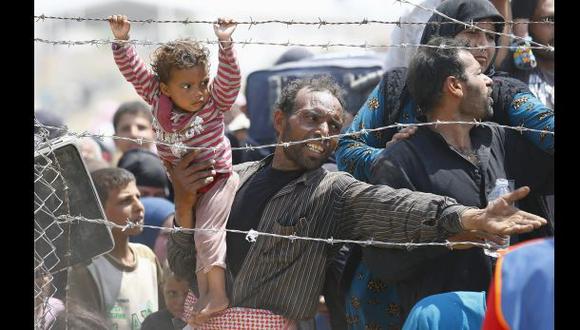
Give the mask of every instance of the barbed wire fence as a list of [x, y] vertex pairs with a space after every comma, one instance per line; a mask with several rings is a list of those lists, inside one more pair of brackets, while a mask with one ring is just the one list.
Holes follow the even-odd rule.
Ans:
[[[35, 235], [34, 239], [35, 301], [35, 329], [46, 329], [44, 322], [52, 311], [48, 304], [49, 300], [57, 293], [57, 287], [54, 282], [56, 273], [67, 271], [71, 268], [56, 269], [61, 262], [55, 242], [64, 235], [70, 239], [70, 232], [66, 232], [72, 223], [86, 222], [103, 224], [111, 228], [119, 228], [123, 230], [137, 226], [175, 232], [193, 232], [202, 229], [172, 228], [134, 224], [129, 221], [124, 226], [102, 219], [90, 219], [80, 216], [71, 216], [68, 201], [68, 189], [60, 166], [52, 148], [54, 141], [49, 139], [49, 130], [60, 130], [64, 134], [75, 138], [92, 137], [100, 140], [107, 138], [132, 141], [138, 144], [149, 142], [191, 150], [208, 149], [212, 148], [196, 148], [143, 139], [132, 139], [119, 136], [85, 132], [75, 132], [67, 128], [44, 125], [35, 120], [35, 152], [34, 174], [35, 192], [34, 225]], [[376, 241], [371, 238], [364, 240], [354, 240], [329, 238], [305, 237], [258, 232], [254, 230], [240, 231], [228, 229], [224, 231], [245, 235], [248, 241], [253, 242], [260, 236], [270, 236], [292, 240], [304, 240], [335, 244], [351, 243], [366, 246], [372, 245], [386, 247], [411, 249], [422, 246], [444, 246], [450, 249], [460, 245], [468, 245], [486, 248], [490, 247], [488, 243], [464, 242], [397, 243]], [[240, 25], [247, 25], [249, 30], [257, 25], [272, 24], [283, 24], [287, 26], [304, 25], [320, 28], [326, 26], [349, 25], [385, 24], [398, 25], [459, 24], [488, 33], [518, 39], [515, 35], [481, 29], [471, 22], [459, 22], [449, 18], [451, 22], [415, 22], [372, 20], [366, 19], [354, 21], [333, 22], [319, 18], [312, 21], [299, 21], [279, 19], [269, 20], [256, 20], [251, 19], [236, 21]], [[358, 136], [384, 130], [415, 126], [446, 125], [450, 124], [495, 126], [516, 130], [521, 133], [528, 132], [538, 133], [542, 137], [555, 135], [553, 131], [535, 130], [520, 126], [515, 127], [474, 121], [476, 122], [443, 122], [406, 124], [396, 123], [392, 125], [346, 133], [333, 136], [255, 146], [245, 146], [231, 149], [246, 151], [263, 148], [282, 147], [315, 141], [321, 141], [350, 136]], [[347, 47], [370, 48], [419, 47], [450, 48], [450, 46], [435, 46], [415, 44], [371, 44], [367, 43], [353, 44], [324, 42], [320, 43], [268, 42], [249, 40], [234, 42], [243, 46], [247, 45], [321, 47], [327, 49], [331, 47]], [[35, 37], [34, 42], [46, 44], [71, 46], [90, 45], [100, 46], [117, 42], [124, 42], [137, 45], [161, 45], [166, 43], [143, 40], [134, 40], [122, 41], [106, 39], [82, 40], [50, 40]], [[129, 20], [134, 23], [153, 24], [173, 23], [178, 24], [215, 24], [214, 20], [187, 20], [157, 20], [151, 19]], [[96, 21], [107, 22], [107, 18], [64, 17], [41, 14], [33, 17], [38, 22], [49, 20], [78, 21]], [[543, 49], [554, 52], [553, 46], [534, 43], [530, 49]], [[533, 21], [531, 22], [505, 22], [509, 24], [555, 24], [550, 21]], [[432, 12], [437, 15], [443, 15], [434, 9], [420, 6], [405, 0], [397, 0]], [[63, 254], [65, 258], [70, 255], [70, 241], [68, 241]], [[197, 40], [202, 43], [217, 44], [215, 40]], [[470, 49], [480, 49], [483, 47], [459, 47]], [[496, 49], [512, 47], [497, 45]], [[35, 153], [42, 149], [47, 152]], [[214, 232], [219, 230], [205, 229]]]

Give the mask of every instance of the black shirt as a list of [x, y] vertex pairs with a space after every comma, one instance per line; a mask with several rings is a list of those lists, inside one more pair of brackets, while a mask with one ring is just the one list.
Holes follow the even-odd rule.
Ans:
[[[266, 205], [270, 198], [290, 182], [302, 175], [305, 171], [281, 171], [272, 168], [271, 162], [258, 171], [250, 178], [248, 179], [238, 191], [233, 202], [231, 212], [228, 220], [227, 229], [241, 230], [246, 231], [257, 228]], [[243, 235], [235, 233], [227, 233], [226, 239], [227, 249], [227, 264], [234, 279], [241, 268], [250, 247], [251, 243], [247, 241]]]
[[181, 329], [187, 325], [180, 319], [172, 317], [174, 316], [166, 309], [162, 309], [147, 316], [141, 325], [141, 330], [168, 330]]
[[[536, 193], [550, 194], [553, 190], [553, 157], [534, 146], [516, 131], [495, 127], [480, 126], [472, 128], [470, 133], [473, 149], [478, 155], [479, 163], [472, 163], [466, 157], [450, 147], [441, 135], [427, 127], [422, 127], [410, 138], [397, 143], [386, 149], [373, 166], [372, 184], [387, 184], [395, 188], [403, 188], [452, 197], [463, 205], [484, 208], [487, 204], [487, 196], [493, 188], [497, 178], [514, 179], [516, 187], [527, 185]], [[448, 291], [484, 291], [488, 289], [491, 273], [491, 264], [489, 258], [484, 255], [481, 248], [472, 248], [464, 250], [449, 250], [444, 247], [420, 247], [409, 251], [389, 249], [367, 248], [363, 249], [363, 260], [373, 274], [381, 277], [389, 283], [397, 283], [398, 294], [401, 299], [402, 309], [404, 317], [416, 302], [425, 296]]]

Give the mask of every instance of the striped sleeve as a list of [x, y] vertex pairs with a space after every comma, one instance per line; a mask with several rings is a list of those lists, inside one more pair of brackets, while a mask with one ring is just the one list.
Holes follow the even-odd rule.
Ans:
[[397, 242], [426, 242], [441, 241], [463, 230], [460, 221], [460, 215], [469, 208], [458, 204], [451, 198], [425, 193], [411, 191], [407, 189], [394, 189], [388, 186], [380, 185], [373, 186], [359, 181], [353, 181], [346, 187], [337, 205], [339, 210], [338, 236], [361, 239], [373, 238], [375, 240]]
[[212, 96], [215, 101], [217, 106], [220, 111], [228, 111], [230, 110], [238, 95], [241, 84], [241, 76], [239, 66], [232, 46], [223, 47], [220, 43], [219, 52], [219, 63], [216, 77], [215, 78], [212, 83], [211, 92]]
[[148, 104], [152, 105], [154, 96], [159, 87], [159, 84], [153, 73], [147, 67], [138, 55], [133, 45], [129, 44], [119, 44], [113, 43], [112, 46], [114, 59], [119, 69], [123, 75], [134, 87], [136, 91]]

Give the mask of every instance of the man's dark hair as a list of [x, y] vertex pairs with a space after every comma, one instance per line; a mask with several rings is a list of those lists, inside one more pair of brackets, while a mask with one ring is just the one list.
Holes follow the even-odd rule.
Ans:
[[[421, 114], [425, 114], [430, 111], [439, 101], [442, 96], [442, 90], [444, 82], [449, 76], [454, 76], [461, 80], [467, 80], [463, 69], [465, 69], [459, 58], [460, 48], [439, 48], [423, 47], [418, 49], [409, 66], [407, 77], [407, 84], [410, 93], [417, 104]], [[427, 45], [434, 46], [467, 47], [468, 43], [464, 41], [443, 37], [435, 37], [429, 41]]]
[[127, 170], [120, 168], [103, 168], [95, 171], [91, 173], [91, 177], [95, 186], [98, 195], [102, 205], [104, 206], [108, 198], [110, 191], [114, 189], [120, 189], [124, 188], [131, 182], [136, 181], [135, 177], [132, 173]]
[[283, 112], [286, 116], [290, 116], [295, 110], [295, 103], [297, 94], [302, 88], [307, 87], [311, 91], [327, 91], [337, 98], [344, 110], [345, 108], [345, 102], [343, 97], [344, 91], [334, 80], [330, 75], [319, 75], [310, 77], [293, 80], [286, 86], [282, 90], [275, 107]]
[[151, 112], [146, 104], [140, 101], [132, 101], [130, 102], [126, 102], [122, 103], [116, 111], [113, 118], [113, 125], [116, 134], [120, 119], [127, 114], [135, 115], [139, 115], [147, 119], [152, 124], [153, 118]]

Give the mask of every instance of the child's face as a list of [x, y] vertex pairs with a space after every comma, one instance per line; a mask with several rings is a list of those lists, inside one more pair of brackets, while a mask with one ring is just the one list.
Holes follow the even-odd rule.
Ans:
[[[116, 128], [116, 135], [129, 138], [136, 139], [140, 138], [150, 140], [154, 140], [154, 134], [151, 122], [143, 116], [138, 114], [125, 114], [120, 118]], [[151, 149], [151, 143], [143, 142], [142, 146], [130, 141], [120, 140], [115, 139], [115, 146], [123, 153], [131, 149], [140, 148]]]
[[185, 300], [187, 296], [189, 285], [187, 281], [183, 280], [179, 280], [172, 276], [168, 276], [165, 282], [163, 290], [164, 290], [164, 297], [167, 310], [171, 313], [174, 317], [181, 318], [184, 310], [184, 306]]
[[[117, 189], [113, 189], [109, 192], [107, 200], [104, 206], [105, 212], [108, 220], [119, 225], [126, 225], [127, 219], [135, 225], [142, 225], [144, 222], [144, 207], [140, 200], [140, 194], [138, 189], [137, 189], [135, 181], [131, 181], [128, 185], [123, 188]], [[134, 227], [125, 230], [124, 233], [128, 236], [132, 236], [140, 234], [144, 229], [141, 227]], [[112, 229], [121, 232], [121, 229], [117, 228]]]
[[209, 94], [208, 88], [209, 82], [209, 77], [207, 68], [203, 65], [198, 65], [189, 69], [171, 69], [169, 82], [160, 84], [162, 93], [171, 98], [176, 105], [183, 110], [189, 112], [196, 112], [202, 109], [204, 105], [208, 102]]

